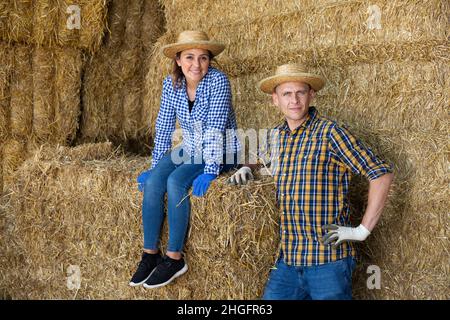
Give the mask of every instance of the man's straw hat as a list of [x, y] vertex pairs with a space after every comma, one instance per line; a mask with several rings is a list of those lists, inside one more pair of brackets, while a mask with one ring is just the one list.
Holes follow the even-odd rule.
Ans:
[[279, 66], [276, 70], [275, 75], [271, 76], [260, 81], [258, 85], [261, 90], [266, 93], [272, 94], [277, 86], [283, 83], [288, 82], [301, 82], [309, 84], [316, 92], [323, 88], [326, 82], [324, 78], [318, 75], [313, 74], [306, 72], [306, 68], [304, 66], [297, 64], [286, 64]]
[[205, 32], [201, 31], [182, 31], [179, 35], [176, 43], [165, 45], [162, 49], [163, 54], [168, 57], [173, 59], [176, 57], [176, 53], [181, 52], [181, 51], [194, 48], [199, 49], [204, 49], [209, 50], [215, 57], [219, 54], [224, 50], [225, 46], [221, 43], [215, 41], [211, 41]]

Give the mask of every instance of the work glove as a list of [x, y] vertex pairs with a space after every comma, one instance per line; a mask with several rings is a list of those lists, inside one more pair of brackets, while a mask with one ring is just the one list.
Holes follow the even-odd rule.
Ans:
[[142, 172], [137, 178], [138, 188], [141, 193], [144, 189], [144, 187], [146, 180], [150, 177], [151, 173], [151, 170], [149, 170]]
[[233, 185], [246, 185], [249, 180], [253, 180], [254, 178], [251, 170], [249, 167], [243, 166], [236, 172], [231, 176], [228, 178], [227, 183]]
[[370, 235], [370, 231], [361, 224], [357, 227], [347, 227], [341, 226], [334, 224], [323, 225], [322, 228], [330, 231], [324, 235], [323, 239], [324, 245], [332, 244], [335, 248], [344, 241], [363, 241]]
[[196, 178], [193, 183], [193, 195], [200, 197], [206, 194], [207, 191], [212, 181], [217, 178], [217, 175], [213, 174], [202, 174]]

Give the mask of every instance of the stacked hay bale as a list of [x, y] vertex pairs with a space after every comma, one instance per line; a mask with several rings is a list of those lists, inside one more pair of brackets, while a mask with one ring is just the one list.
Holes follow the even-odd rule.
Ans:
[[[156, 4], [135, 0], [128, 6], [118, 1], [111, 2], [109, 21], [111, 33], [103, 48], [92, 60], [86, 73], [83, 94], [85, 105], [81, 130], [84, 141], [104, 140], [111, 137], [125, 144], [137, 141], [141, 148], [144, 138], [152, 135], [158, 109], [162, 80], [170, 69], [170, 61], [161, 55], [159, 48], [175, 39], [180, 30], [203, 29], [214, 39], [225, 42], [228, 46], [216, 63], [230, 76], [239, 127], [246, 129], [271, 127], [281, 119], [268, 98], [257, 90], [256, 83], [273, 72], [277, 64], [299, 62], [327, 78], [327, 86], [317, 97], [316, 103], [321, 113], [344, 124], [394, 166], [396, 179], [381, 221], [369, 239], [360, 245], [363, 255], [354, 279], [354, 297], [362, 299], [449, 299], [449, 247], [447, 158], [448, 152], [448, 26], [449, 2], [433, 0], [426, 3], [379, 0], [376, 7], [368, 1], [342, 1], [330, 0], [294, 2], [278, 1], [247, 1], [244, 7], [238, 0], [201, 1], [195, 0], [159, 1], [164, 5], [168, 31], [150, 48], [136, 46], [137, 38], [149, 45], [161, 31], [147, 32], [136, 21], [157, 19], [147, 7]], [[186, 249], [191, 271], [174, 285], [155, 291], [126, 287], [138, 259], [142, 241], [140, 230], [140, 196], [133, 182], [137, 173], [149, 165], [149, 159], [124, 157], [111, 151], [111, 147], [90, 145], [71, 149], [42, 149], [16, 173], [3, 200], [0, 224], [5, 254], [0, 258], [1, 295], [17, 298], [171, 298], [175, 299], [236, 298], [259, 298], [276, 250], [278, 234], [273, 182], [263, 181], [240, 189], [224, 186], [222, 177], [212, 186], [205, 199], [194, 199], [190, 233]], [[0, 80], [0, 104], [8, 106], [0, 113], [0, 135], [10, 136], [13, 117], [38, 128], [43, 141], [51, 136], [46, 130], [55, 130], [54, 123], [46, 127], [11, 109], [12, 93], [31, 80], [23, 78], [16, 83]], [[359, 222], [366, 203], [367, 181], [355, 178], [350, 195], [355, 224]], [[46, 108], [55, 98], [47, 87], [32, 82], [40, 112], [38, 119], [55, 119], [55, 110]], [[45, 67], [48, 63], [32, 65], [35, 53], [18, 52], [18, 61], [27, 61], [42, 79], [50, 78], [55, 69]], [[368, 265], [377, 265], [381, 271], [381, 290], [369, 290], [366, 285]], [[73, 264], [82, 271], [79, 290], [70, 290], [67, 282]], [[15, 56], [0, 67], [0, 75], [6, 74], [6, 79], [15, 79]], [[4, 6], [0, 5], [0, 36], [17, 32], [3, 18]], [[22, 141], [13, 140], [0, 146], [21, 155]], [[7, 14], [7, 20], [18, 19], [17, 25], [26, 26], [27, 17]], [[140, 61], [139, 54], [149, 59], [138, 68], [129, 65]], [[27, 95], [13, 98], [27, 106]], [[136, 83], [145, 76], [145, 86], [137, 88]], [[48, 35], [44, 43], [55, 43], [55, 38]], [[7, 169], [19, 160], [7, 160]]]
[[[62, 144], [66, 145], [74, 142], [78, 128], [78, 120], [81, 111], [80, 97], [83, 63], [86, 54], [95, 52], [99, 46], [105, 27], [106, 0], [79, 1], [74, 10], [69, 1], [40, 0], [41, 1], [16, 1], [4, 2], [0, 7], [0, 54], [2, 62], [0, 69], [0, 136], [1, 170], [2, 182], [8, 183], [12, 173], [35, 148], [43, 143]], [[80, 18], [80, 29], [72, 28], [71, 24], [76, 16]], [[0, 183], [0, 192], [3, 187]]]
[[62, 47], [68, 47], [84, 49], [90, 52], [95, 52], [99, 47], [101, 43], [105, 26], [104, 21], [106, 10], [106, 0], [79, 0], [75, 2], [64, 0], [40, 0], [36, 1], [30, 0], [10, 1], [4, 1], [0, 6], [0, 41], [8, 43], [25, 43], [32, 46], [42, 46], [47, 48]]
[[[227, 186], [223, 177], [214, 183], [206, 198], [194, 199], [189, 235], [186, 245], [186, 254], [190, 271], [173, 285], [155, 291], [129, 287], [128, 282], [139, 260], [142, 246], [141, 216], [140, 207], [142, 196], [137, 189], [134, 177], [149, 164], [148, 158], [126, 157], [112, 149], [111, 143], [82, 145], [72, 148], [44, 146], [15, 173], [15, 183], [10, 190], [11, 194], [3, 199], [0, 222], [4, 251], [0, 261], [0, 293], [18, 299], [136, 299], [252, 299], [260, 296], [264, 283], [274, 259], [278, 238], [273, 181], [255, 183], [251, 188], [238, 188]], [[73, 270], [79, 270], [81, 279], [78, 289], [74, 287]], [[167, 231], [165, 226], [163, 241], [163, 248], [166, 242]]]
[[[89, 142], [111, 140], [137, 151], [146, 149], [148, 153], [150, 143], [142, 118], [142, 112], [144, 100], [144, 77], [147, 73], [154, 42], [163, 33], [164, 17], [162, 10], [157, 1], [145, 1], [141, 0], [125, 1], [111, 1], [108, 15], [110, 31], [103, 47], [92, 59], [87, 66], [83, 96], [84, 107], [81, 125], [81, 142]], [[137, 143], [137, 147], [132, 146]]]
[[[327, 79], [327, 86], [319, 94], [315, 102], [320, 112], [348, 127], [377, 153], [393, 164], [396, 176], [389, 203], [379, 225], [369, 239], [362, 245], [363, 259], [356, 273], [354, 294], [356, 298], [448, 298], [450, 294], [447, 284], [450, 273], [448, 266], [448, 181], [446, 177], [448, 146], [448, 80], [449, 68], [448, 17], [450, 10], [448, 1], [433, 0], [423, 4], [409, 1], [377, 1], [376, 6], [368, 1], [305, 1], [301, 3], [280, 1], [267, 1], [247, 2], [244, 7], [239, 1], [193, 1], [184, 1], [162, 1], [166, 9], [167, 32], [156, 44], [157, 49], [174, 40], [180, 31], [188, 29], [202, 29], [215, 39], [227, 44], [226, 50], [218, 58], [218, 66], [230, 76], [233, 92], [233, 101], [239, 126], [243, 128], [270, 128], [282, 118], [272, 105], [269, 98], [257, 90], [256, 83], [273, 72], [277, 65], [290, 62], [301, 63]], [[147, 95], [144, 115], [151, 132], [154, 128], [163, 77], [170, 71], [170, 62], [158, 52], [153, 57], [152, 68], [146, 76]], [[366, 200], [367, 183], [362, 179], [354, 179], [351, 196], [356, 224], [360, 219]], [[382, 290], [369, 290], [366, 285], [366, 268], [370, 265], [380, 266], [382, 273]]]

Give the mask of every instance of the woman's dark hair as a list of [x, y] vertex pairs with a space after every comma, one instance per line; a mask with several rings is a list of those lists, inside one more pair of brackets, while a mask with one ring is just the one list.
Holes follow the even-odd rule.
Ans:
[[[180, 88], [182, 83], [182, 79], [184, 78], [184, 75], [180, 66], [179, 67], [176, 60], [180, 58], [181, 54], [181, 52], [177, 52], [175, 57], [177, 58], [173, 59], [172, 79], [172, 84], [173, 82], [174, 89], [176, 89]], [[214, 58], [214, 55], [208, 49], [208, 52], [210, 60], [210, 65]]]

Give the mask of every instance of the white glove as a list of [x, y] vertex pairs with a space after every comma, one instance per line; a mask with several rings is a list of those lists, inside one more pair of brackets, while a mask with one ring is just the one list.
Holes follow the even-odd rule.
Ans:
[[238, 185], [247, 184], [248, 181], [253, 179], [254, 178], [251, 170], [249, 167], [244, 166], [241, 168], [230, 177], [227, 181], [230, 184], [234, 185]]
[[354, 227], [346, 227], [333, 224], [325, 225], [322, 228], [326, 230], [331, 230], [323, 237], [323, 241], [325, 245], [329, 244], [333, 244], [334, 247], [338, 246], [341, 242], [346, 241], [363, 241], [370, 235], [370, 231], [361, 224], [357, 227], [353, 228]]

